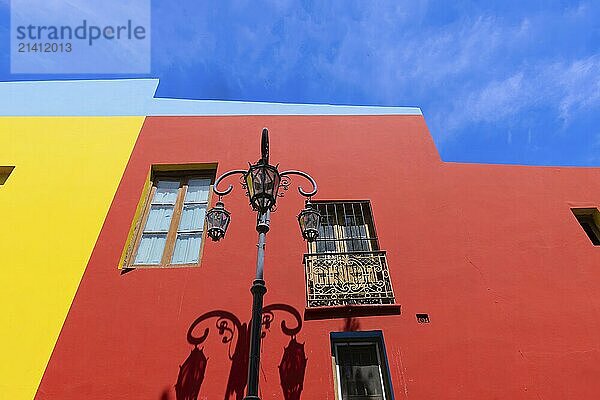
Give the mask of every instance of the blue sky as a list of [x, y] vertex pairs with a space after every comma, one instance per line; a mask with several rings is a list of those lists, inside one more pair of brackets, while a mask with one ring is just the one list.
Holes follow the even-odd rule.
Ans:
[[[148, 76], [161, 78], [158, 96], [183, 98], [372, 105], [417, 106], [421, 108], [443, 159], [447, 161], [600, 166], [600, 3], [589, 1], [573, 2], [547, 1], [421, 1], [224, 1], [173, 0], [152, 2], [152, 72]], [[0, 0], [0, 38], [5, 50], [0, 55], [0, 80], [91, 78], [118, 77], [113, 75], [12, 75], [8, 51], [10, 10], [7, 0]]]

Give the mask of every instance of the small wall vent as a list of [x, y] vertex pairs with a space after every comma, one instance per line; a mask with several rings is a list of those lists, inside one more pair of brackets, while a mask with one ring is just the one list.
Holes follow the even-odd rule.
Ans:
[[424, 313], [420, 313], [416, 314], [417, 323], [429, 323], [430, 321], [428, 314]]

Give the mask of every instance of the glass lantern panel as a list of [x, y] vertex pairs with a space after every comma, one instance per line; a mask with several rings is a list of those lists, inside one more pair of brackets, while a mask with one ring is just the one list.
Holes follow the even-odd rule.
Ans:
[[312, 212], [306, 216], [306, 224], [307, 228], [309, 228], [316, 229], [318, 226], [320, 215], [315, 212]]
[[255, 191], [253, 181], [253, 175], [252, 173], [248, 173], [246, 176], [246, 183], [249, 195], [250, 195], [251, 198], [253, 196]]
[[279, 173], [275, 170], [273, 170], [273, 174], [272, 181], [273, 189], [272, 189], [274, 197], [275, 196], [277, 196], [277, 194], [279, 187], [281, 177], [280, 177]]
[[264, 179], [265, 181], [264, 172], [264, 168], [260, 167], [259, 167], [252, 172], [252, 177], [254, 189], [254, 194], [263, 193], [264, 191]]
[[229, 222], [229, 216], [225, 212], [212, 209], [207, 215], [207, 228], [210, 229], [214, 227], [219, 227], [223, 229], [226, 229]]

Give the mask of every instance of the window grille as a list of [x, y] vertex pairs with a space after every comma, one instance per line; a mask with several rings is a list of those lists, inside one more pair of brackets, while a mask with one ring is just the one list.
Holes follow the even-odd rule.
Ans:
[[373, 220], [370, 205], [368, 201], [361, 201], [357, 202], [320, 202], [314, 203], [321, 214], [321, 224], [318, 237], [315, 242], [309, 244], [309, 251], [316, 253], [351, 252], [360, 251], [375, 251], [379, 250], [377, 239], [374, 228]]
[[395, 304], [385, 252], [380, 250], [376, 234], [369, 201], [343, 201], [341, 202], [314, 202], [321, 215], [321, 223], [319, 235], [315, 242], [308, 244], [308, 252], [304, 259], [306, 277], [307, 307], [319, 307], [361, 304]]

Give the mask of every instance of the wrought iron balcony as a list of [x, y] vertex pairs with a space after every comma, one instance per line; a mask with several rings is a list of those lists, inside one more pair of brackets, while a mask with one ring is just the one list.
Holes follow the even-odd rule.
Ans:
[[395, 301], [387, 264], [385, 251], [362, 251], [358, 252], [305, 254], [304, 259], [306, 282], [307, 308], [353, 305], [361, 305], [394, 304]]

